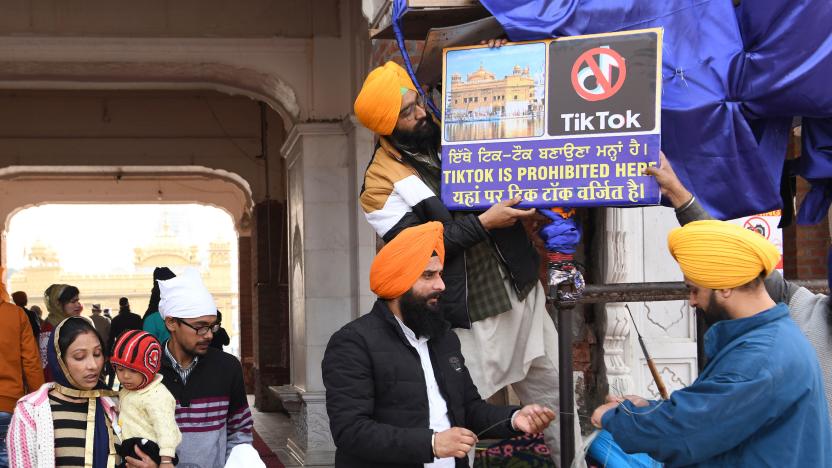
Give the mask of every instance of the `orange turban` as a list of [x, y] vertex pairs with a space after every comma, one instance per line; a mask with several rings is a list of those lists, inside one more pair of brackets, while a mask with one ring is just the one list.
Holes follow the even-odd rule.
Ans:
[[444, 263], [444, 228], [442, 223], [434, 221], [403, 230], [394, 239], [384, 246], [376, 256], [371, 266], [370, 273], [370, 289], [382, 299], [393, 299], [399, 297], [409, 290], [423, 273], [434, 252], [439, 256], [439, 260]]
[[417, 91], [405, 69], [393, 61], [389, 61], [382, 66], [375, 69], [368, 75], [354, 104], [354, 112], [361, 123], [367, 128], [380, 135], [390, 135], [394, 130], [401, 108], [402, 97], [408, 90]]
[[780, 260], [781, 255], [777, 248], [760, 234], [737, 225], [722, 221], [708, 220], [692, 222], [681, 228], [674, 229], [668, 236], [668, 247], [687, 279], [700, 286], [711, 289], [731, 289], [749, 283], [764, 272], [766, 276], [772, 272]]

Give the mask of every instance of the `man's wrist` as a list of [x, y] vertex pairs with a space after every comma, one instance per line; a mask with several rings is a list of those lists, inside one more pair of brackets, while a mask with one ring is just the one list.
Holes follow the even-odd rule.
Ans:
[[438, 458], [436, 452], [435, 440], [436, 436], [436, 432], [434, 431], [432, 431], [431, 439], [431, 443], [432, 453], [434, 458]]
[[489, 231], [489, 227], [487, 227], [486, 223], [488, 223], [488, 217], [485, 213], [481, 213], [475, 217], [485, 232]]
[[511, 429], [515, 431], [518, 431], [517, 427], [516, 429], [515, 420], [518, 415], [519, 415], [520, 411], [521, 410], [517, 410], [512, 414], [510, 422], [511, 426]]
[[672, 206], [677, 210], [682, 210], [686, 208], [692, 201], [694, 197], [691, 193], [682, 186], [680, 188], [672, 191], [668, 194], [668, 198]]

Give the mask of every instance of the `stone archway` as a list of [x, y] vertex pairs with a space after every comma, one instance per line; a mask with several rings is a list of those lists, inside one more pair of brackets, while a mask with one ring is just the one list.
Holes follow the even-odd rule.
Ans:
[[240, 356], [247, 369], [249, 383], [253, 386], [255, 361], [253, 352], [252, 305], [252, 287], [250, 283], [251, 241], [253, 198], [248, 184], [236, 174], [199, 167], [8, 167], [0, 170], [0, 218], [3, 222], [0, 238], [0, 264], [7, 264], [7, 235], [11, 218], [17, 213], [27, 208], [49, 204], [176, 204], [193, 203], [215, 207], [227, 213], [232, 220], [236, 235], [236, 249], [238, 253], [238, 322], [240, 333]]
[[[258, 395], [257, 404], [262, 410], [276, 405], [265, 388], [289, 381], [289, 306], [279, 282], [286, 288], [285, 276], [272, 280], [256, 267], [266, 258], [278, 265], [289, 261], [284, 236], [258, 236], [258, 232], [280, 232], [285, 224], [285, 175], [278, 151], [285, 138], [285, 123], [278, 113], [264, 109], [254, 100], [211, 92], [179, 91], [39, 91], [0, 91], [0, 123], [0, 219], [5, 221], [12, 212], [26, 206], [45, 203], [174, 203], [193, 202], [220, 207], [230, 214], [238, 231], [241, 349], [250, 389]], [[271, 215], [262, 209], [271, 205]]]
[[[286, 130], [305, 115], [295, 89], [298, 85], [281, 77], [280, 69], [303, 70], [303, 60], [308, 51], [307, 41], [292, 39], [183, 39], [137, 38], [126, 40], [118, 38], [78, 38], [0, 37], [0, 89], [107, 90], [209, 90], [231, 95], [242, 95], [266, 103], [280, 115]], [[306, 78], [300, 72], [294, 81], [301, 81]]]

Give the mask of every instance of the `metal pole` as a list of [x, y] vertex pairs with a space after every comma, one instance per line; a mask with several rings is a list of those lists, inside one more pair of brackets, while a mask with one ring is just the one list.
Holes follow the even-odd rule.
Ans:
[[[680, 300], [688, 299], [688, 292], [683, 282], [655, 282], [653, 283], [628, 283], [593, 285], [587, 285], [578, 303], [640, 302], [646, 302]], [[792, 283], [806, 288], [815, 293], [829, 294], [827, 280], [788, 280]], [[559, 302], [553, 301], [557, 308]]]
[[574, 398], [573, 375], [572, 344], [573, 340], [572, 335], [573, 311], [574, 303], [569, 303], [558, 306], [559, 342], [559, 375], [560, 411], [561, 467], [570, 467], [575, 454], [574, 423], [574, 417], [576, 409], [573, 404]]

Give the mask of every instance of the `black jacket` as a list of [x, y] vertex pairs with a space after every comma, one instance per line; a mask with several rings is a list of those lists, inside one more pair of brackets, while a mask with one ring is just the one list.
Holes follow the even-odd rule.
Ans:
[[110, 333], [107, 345], [108, 354], [112, 351], [115, 342], [122, 333], [129, 330], [143, 330], [142, 317], [128, 310], [121, 310], [111, 321]]
[[[370, 313], [346, 325], [331, 337], [321, 364], [331, 431], [337, 449], [335, 462], [337, 468], [418, 467], [433, 461], [427, 390], [419, 355], [409, 343], [395, 318], [384, 301], [378, 300]], [[435, 377], [448, 408], [451, 427], [465, 427], [476, 433], [489, 429], [480, 437], [505, 438], [519, 434], [511, 429], [510, 418], [517, 407], [500, 407], [491, 405], [482, 400], [465, 366], [457, 336], [448, 328], [444, 334], [428, 341]], [[457, 467], [467, 466], [467, 459], [457, 459]]]
[[27, 317], [33, 332], [35, 338], [36, 344], [38, 341], [41, 330], [40, 327], [40, 321], [38, 316], [31, 310], [27, 308], [22, 307]]
[[[537, 282], [540, 258], [536, 249], [529, 239], [522, 224], [518, 222], [511, 227], [486, 231], [475, 213], [454, 219], [439, 197], [431, 196], [423, 198], [412, 206], [410, 211], [402, 213], [397, 222], [382, 234], [383, 241], [389, 242], [404, 229], [431, 221], [441, 221], [444, 226], [445, 256], [443, 278], [447, 287], [441, 298], [444, 315], [453, 327], [470, 328], [471, 321], [468, 312], [465, 250], [489, 238], [497, 252], [498, 256], [508, 272], [514, 289], [518, 292]], [[362, 189], [362, 204], [365, 212], [370, 211], [373, 197], [379, 197], [379, 192], [398, 190], [391, 185], [402, 176], [416, 173], [423, 179], [427, 176], [411, 161], [406, 160], [387, 139], [381, 138], [365, 175], [365, 185]], [[406, 200], [410, 198], [407, 194], [403, 194]]]

